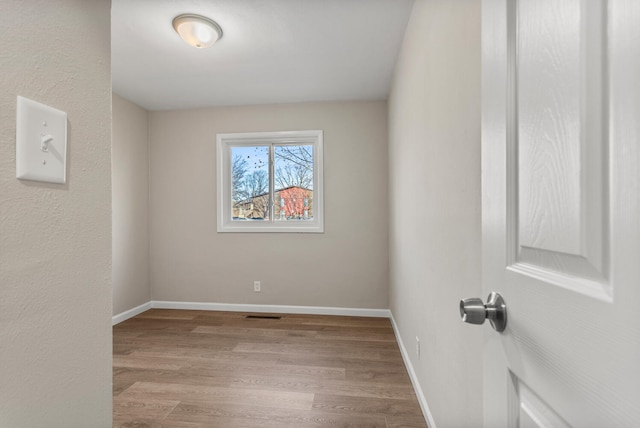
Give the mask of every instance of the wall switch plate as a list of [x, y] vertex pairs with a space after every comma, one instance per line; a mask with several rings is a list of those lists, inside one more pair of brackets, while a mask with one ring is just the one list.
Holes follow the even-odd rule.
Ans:
[[17, 100], [16, 129], [16, 178], [22, 179], [62, 184], [66, 182], [67, 132], [67, 113], [26, 98], [18, 96]]
[[420, 349], [420, 341], [418, 336], [416, 336], [416, 354], [419, 361], [420, 359], [421, 354]]

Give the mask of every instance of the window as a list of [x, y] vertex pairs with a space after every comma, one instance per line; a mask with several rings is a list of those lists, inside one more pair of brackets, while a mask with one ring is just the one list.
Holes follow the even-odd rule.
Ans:
[[323, 232], [322, 149], [323, 131], [288, 131], [259, 133], [217, 134], [218, 200], [218, 210], [217, 232]]

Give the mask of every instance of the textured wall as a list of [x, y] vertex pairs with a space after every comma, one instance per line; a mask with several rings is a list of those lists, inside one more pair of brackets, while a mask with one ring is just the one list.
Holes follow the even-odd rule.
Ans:
[[149, 276], [148, 192], [149, 188], [148, 129], [147, 111], [114, 93], [113, 98], [113, 127], [112, 161], [113, 263], [113, 314], [115, 315], [145, 303], [151, 300]]
[[[110, 2], [77, 0], [3, 0], [0, 6], [0, 252], [0, 426], [13, 428], [32, 427], [111, 427], [111, 202], [110, 185], [111, 112], [110, 53]], [[58, 185], [16, 180], [15, 175], [15, 116], [17, 94], [68, 112], [68, 142], [67, 185]]]
[[[391, 307], [403, 340], [408, 349], [423, 391], [438, 427], [477, 427], [482, 425], [482, 330], [460, 322], [458, 303], [461, 298], [481, 295], [480, 259], [480, 0], [424, 0], [415, 3], [397, 66], [389, 107], [390, 229], [390, 293]], [[416, 336], [421, 339], [422, 351], [420, 361], [413, 350]]]
[[[150, 249], [152, 294], [155, 300], [376, 308], [388, 308], [387, 193], [387, 111], [385, 102], [346, 102], [221, 108], [150, 113]], [[298, 130], [323, 129], [324, 136], [325, 234], [264, 233], [216, 233], [216, 133]], [[253, 280], [262, 280], [262, 293], [253, 293]]]

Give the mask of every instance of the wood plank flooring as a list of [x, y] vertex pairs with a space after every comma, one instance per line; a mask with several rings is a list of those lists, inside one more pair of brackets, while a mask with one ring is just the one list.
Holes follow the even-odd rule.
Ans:
[[402, 360], [389, 319], [285, 314], [279, 319], [247, 319], [243, 313], [152, 309], [113, 327], [113, 365], [114, 427], [127, 428], [288, 428], [327, 427], [374, 428], [427, 427]]

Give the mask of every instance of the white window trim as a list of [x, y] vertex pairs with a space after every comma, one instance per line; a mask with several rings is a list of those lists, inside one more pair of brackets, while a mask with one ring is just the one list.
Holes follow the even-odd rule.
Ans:
[[[307, 130], [305, 131], [289, 131], [217, 134], [217, 232], [263, 232], [324, 233], [323, 165], [323, 130]], [[295, 221], [296, 220], [284, 221], [237, 221], [232, 221], [231, 192], [231, 147], [246, 144], [260, 145], [265, 143], [288, 144], [301, 143], [313, 145], [314, 164], [313, 199], [313, 220]], [[272, 194], [275, 189], [270, 189]]]

